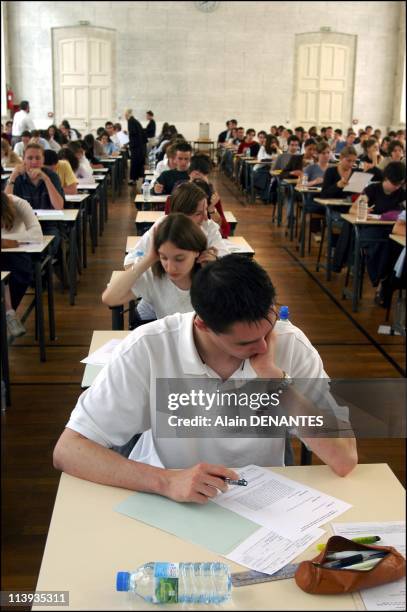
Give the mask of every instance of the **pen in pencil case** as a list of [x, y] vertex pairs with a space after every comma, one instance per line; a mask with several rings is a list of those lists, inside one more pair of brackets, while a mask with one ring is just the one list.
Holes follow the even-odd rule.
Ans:
[[[350, 540], [356, 543], [365, 544], [373, 544], [376, 542], [380, 541], [381, 538], [378, 536], [366, 536], [364, 537], [359, 537], [351, 538]], [[317, 550], [322, 551], [325, 549], [326, 545], [325, 543], [322, 543], [317, 545]]]
[[242, 486], [246, 486], [248, 485], [248, 481], [244, 479], [234, 480], [226, 477], [222, 479], [228, 484], [231, 485]]

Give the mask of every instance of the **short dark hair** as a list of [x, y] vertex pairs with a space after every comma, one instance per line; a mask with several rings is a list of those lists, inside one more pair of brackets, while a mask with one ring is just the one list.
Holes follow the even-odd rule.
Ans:
[[300, 143], [300, 139], [295, 135], [290, 135], [288, 139], [287, 140], [287, 144], [289, 144], [294, 141], [298, 143]]
[[309, 138], [304, 141], [304, 147], [307, 147], [312, 145], [316, 145], [316, 142], [314, 138]]
[[298, 132], [304, 133], [304, 128], [301, 126], [294, 128], [294, 129], [295, 132], [300, 131]]
[[122, 127], [120, 123], [115, 123], [114, 125], [114, 129], [117, 131], [121, 131]]
[[246, 131], [246, 135], [250, 134], [254, 134], [255, 136], [256, 132], [253, 128], [248, 128]]
[[192, 156], [188, 172], [198, 171], [205, 175], [209, 175], [212, 169], [213, 165], [211, 159], [207, 155], [203, 154], [197, 154]]
[[149, 110], [145, 112], [147, 113], [145, 114], [147, 114], [152, 117], [154, 116], [154, 115], [153, 111]]
[[113, 122], [109, 121], [105, 122], [105, 128], [109, 127], [107, 126], [111, 127], [110, 126], [114, 127]]
[[373, 129], [373, 126], [369, 125], [368, 124], [365, 128], [365, 130], [369, 129]]
[[78, 159], [72, 151], [66, 147], [62, 147], [58, 153], [58, 158], [64, 160], [68, 161], [74, 173], [78, 170], [79, 166], [79, 161]]
[[237, 254], [230, 254], [206, 265], [198, 271], [193, 278], [190, 293], [192, 306], [197, 314], [208, 327], [215, 333], [225, 333], [235, 322], [257, 322], [268, 318], [269, 312], [275, 298], [275, 290], [266, 271], [253, 260], [245, 256]]
[[57, 164], [58, 162], [58, 156], [56, 152], [55, 151], [50, 149], [46, 149], [44, 152], [44, 165], [47, 166], [52, 166]]
[[27, 130], [25, 130], [21, 133], [21, 137], [31, 137], [31, 132]]
[[29, 102], [25, 100], [24, 100], [20, 102], [20, 109], [22, 110], [26, 110], [29, 106]]
[[389, 146], [387, 151], [390, 156], [392, 152], [393, 152], [395, 148], [400, 147], [404, 152], [404, 147], [402, 142], [398, 140], [390, 140]]
[[[264, 135], [266, 138], [267, 136], [267, 132], [264, 130], [260, 130], [257, 134], [257, 136]], [[272, 127], [274, 127], [273, 125]]]
[[400, 185], [404, 183], [406, 179], [406, 167], [404, 163], [400, 161], [400, 162], [396, 161], [392, 161], [386, 166], [384, 170], [383, 175], [384, 180], [388, 180], [390, 182], [395, 185]]
[[192, 152], [192, 148], [190, 144], [189, 143], [185, 141], [178, 142], [175, 146], [176, 151], [187, 152]]
[[334, 133], [336, 133], [340, 135], [344, 134], [343, 133], [342, 129], [338, 128], [337, 127], [334, 131]]
[[79, 152], [80, 150], [84, 148], [83, 145], [84, 144], [80, 141], [76, 140], [75, 141], [71, 141], [67, 144], [67, 148], [73, 152], [75, 154]]

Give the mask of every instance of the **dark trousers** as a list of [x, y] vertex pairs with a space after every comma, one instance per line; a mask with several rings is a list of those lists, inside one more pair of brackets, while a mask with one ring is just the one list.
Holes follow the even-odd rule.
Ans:
[[145, 151], [145, 150], [140, 151], [139, 149], [130, 149], [130, 180], [135, 181], [140, 178], [144, 178]]

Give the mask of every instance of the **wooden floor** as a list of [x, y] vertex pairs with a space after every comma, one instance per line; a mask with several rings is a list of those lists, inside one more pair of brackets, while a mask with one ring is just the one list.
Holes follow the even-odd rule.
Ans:
[[[88, 267], [80, 277], [76, 306], [69, 306], [67, 293], [63, 294], [56, 290], [57, 340], [47, 347], [47, 363], [41, 363], [33, 336], [33, 315], [27, 322], [28, 334], [16, 341], [10, 350], [12, 385], [12, 407], [2, 414], [2, 590], [31, 590], [35, 588], [60, 474], [52, 468], [52, 450], [81, 391], [80, 384], [84, 367], [79, 361], [87, 355], [93, 329], [111, 329], [110, 311], [101, 303], [100, 296], [113, 270], [122, 268], [126, 236], [134, 233], [135, 208], [132, 202], [135, 193], [125, 185], [118, 200], [110, 206], [110, 216], [96, 253], [89, 256]], [[260, 204], [246, 206], [241, 194], [229, 180], [215, 174], [214, 179], [225, 209], [233, 211], [238, 220], [237, 235], [242, 235], [255, 247], [257, 261], [267, 269], [277, 289], [279, 303], [289, 305], [292, 322], [303, 330], [320, 353], [327, 372], [333, 377], [353, 378], [400, 377], [405, 367], [405, 344], [400, 337], [378, 336], [377, 329], [384, 319], [384, 311], [373, 305], [373, 290], [366, 287], [360, 313], [351, 314], [350, 303], [340, 299], [343, 278], [340, 274], [329, 283], [325, 282], [323, 272], [315, 273], [316, 243], [311, 255], [300, 260], [294, 243], [289, 243], [284, 235], [284, 228], [276, 228], [271, 222], [271, 207]], [[401, 482], [405, 484], [405, 440], [359, 440], [359, 458], [362, 463], [388, 463]]]

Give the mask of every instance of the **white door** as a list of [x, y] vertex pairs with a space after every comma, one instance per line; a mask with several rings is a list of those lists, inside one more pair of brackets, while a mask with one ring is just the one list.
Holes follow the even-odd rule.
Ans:
[[79, 33], [75, 35], [74, 29], [63, 28], [54, 30], [54, 72], [55, 114], [57, 123], [66, 119], [83, 134], [94, 131], [107, 121], [112, 119], [112, 42], [109, 35], [98, 36], [91, 32], [91, 28], [75, 29]]
[[[307, 128], [313, 125], [320, 127], [329, 125], [335, 128], [343, 128], [350, 125], [352, 114], [353, 80], [353, 68], [354, 54], [352, 44], [347, 43], [341, 44], [338, 40], [333, 42], [320, 42], [320, 35], [314, 34], [315, 40], [299, 44], [297, 50], [297, 71], [295, 118], [296, 124], [300, 124]], [[313, 35], [305, 35], [309, 39]], [[337, 39], [342, 35], [336, 35]]]

